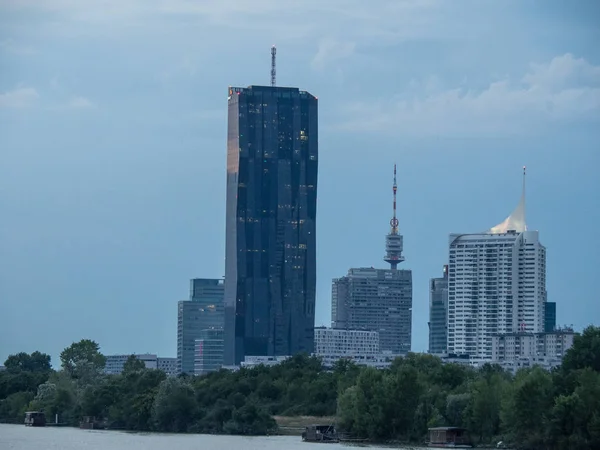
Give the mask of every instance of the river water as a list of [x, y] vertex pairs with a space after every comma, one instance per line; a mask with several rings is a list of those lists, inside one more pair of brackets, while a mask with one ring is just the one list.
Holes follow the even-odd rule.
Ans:
[[[0, 425], [0, 450], [231, 450], [292, 450], [297, 449], [310, 450], [331, 449], [329, 450], [358, 449], [356, 447], [339, 444], [310, 444], [302, 442], [300, 436], [285, 436], [251, 437], [213, 435], [185, 434], [134, 433], [114, 431], [82, 430], [76, 428], [58, 427], [27, 427], [23, 425]], [[369, 447], [370, 450], [381, 449], [384, 447]]]

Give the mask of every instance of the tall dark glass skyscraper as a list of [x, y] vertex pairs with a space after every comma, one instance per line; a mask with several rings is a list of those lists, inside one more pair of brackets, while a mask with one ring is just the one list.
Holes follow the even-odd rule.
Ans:
[[429, 353], [436, 354], [445, 354], [447, 351], [447, 326], [448, 296], [448, 265], [443, 265], [443, 277], [439, 278], [433, 278], [430, 280], [429, 297]]
[[226, 239], [225, 334], [224, 364], [238, 364], [247, 356], [271, 356], [313, 351], [316, 278], [316, 212], [318, 157], [318, 102], [316, 97], [296, 88], [252, 86], [246, 88], [229, 88], [228, 107]]

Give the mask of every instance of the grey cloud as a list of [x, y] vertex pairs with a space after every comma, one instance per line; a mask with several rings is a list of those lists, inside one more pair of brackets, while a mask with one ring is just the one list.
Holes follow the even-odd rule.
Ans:
[[6, 92], [0, 93], [0, 107], [7, 108], [24, 108], [32, 106], [39, 97], [39, 95], [35, 88], [28, 87], [17, 87], [16, 89]]
[[[507, 79], [491, 83], [484, 90], [476, 91], [462, 88], [432, 91], [430, 84], [428, 89], [399, 93], [390, 99], [376, 99], [343, 105], [341, 112], [347, 119], [337, 125], [338, 129], [357, 131], [399, 132], [424, 135], [439, 134], [451, 135], [455, 134], [468, 135], [527, 132], [539, 124], [572, 119], [600, 120], [600, 67], [594, 66], [582, 59], [577, 59], [568, 54], [556, 57], [546, 64], [532, 64], [531, 69], [522, 79], [520, 83], [512, 83]], [[580, 81], [569, 83], [568, 79]]]

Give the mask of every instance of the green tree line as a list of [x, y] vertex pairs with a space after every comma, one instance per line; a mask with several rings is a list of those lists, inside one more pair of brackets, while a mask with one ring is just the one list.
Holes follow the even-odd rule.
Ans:
[[345, 360], [339, 361], [332, 370], [325, 370], [319, 358], [297, 355], [276, 366], [247, 368], [234, 372], [224, 370], [203, 376], [168, 377], [161, 371], [149, 369], [133, 356], [128, 359], [121, 375], [103, 375], [105, 360], [97, 343], [87, 339], [73, 344], [60, 353], [61, 369], [56, 371], [51, 368], [49, 356], [39, 352], [11, 354], [5, 363], [6, 370], [0, 373], [0, 421], [22, 422], [25, 410], [43, 410], [51, 421], [57, 413], [61, 422], [76, 425], [84, 415], [106, 419], [112, 428], [146, 431], [241, 434], [270, 434], [278, 429], [272, 416], [335, 416], [337, 428], [354, 437], [378, 441], [424, 442], [428, 427], [449, 425], [467, 427], [476, 443], [494, 443], [501, 441], [514, 448], [536, 450], [572, 450], [600, 448], [600, 327], [590, 326], [578, 337], [559, 368], [549, 372], [537, 367], [519, 370], [515, 376], [491, 364], [478, 369], [456, 364], [445, 364], [435, 356], [413, 353], [395, 360], [389, 369], [381, 370], [357, 366]]

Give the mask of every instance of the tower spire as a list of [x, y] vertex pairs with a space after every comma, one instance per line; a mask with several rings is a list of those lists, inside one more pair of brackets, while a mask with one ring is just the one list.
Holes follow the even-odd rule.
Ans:
[[403, 236], [399, 234], [399, 227], [398, 229], [399, 222], [397, 216], [397, 177], [396, 164], [394, 164], [393, 193], [393, 216], [390, 222], [390, 232], [386, 237], [386, 255], [383, 260], [390, 264], [391, 269], [397, 269], [398, 263], [403, 262], [405, 258], [402, 256], [403, 246]]
[[399, 222], [396, 215], [397, 211], [396, 206], [397, 186], [396, 169], [396, 164], [394, 164], [394, 169], [393, 192], [393, 217], [390, 222], [391, 228], [391, 234], [398, 234], [398, 226]]
[[494, 234], [500, 234], [512, 231], [519, 233], [527, 231], [526, 216], [526, 196], [525, 198], [526, 190], [526, 166], [523, 166], [523, 170], [522, 191], [520, 200], [517, 206], [509, 216], [501, 223], [488, 230], [487, 233]]
[[522, 209], [523, 219], [525, 230], [527, 230], [526, 223], [526, 207], [525, 209], [526, 203], [526, 166], [523, 166], [523, 172], [522, 189], [522, 193], [520, 203], [522, 205]]
[[271, 86], [275, 88], [276, 82], [276, 47], [274, 44], [271, 49]]

